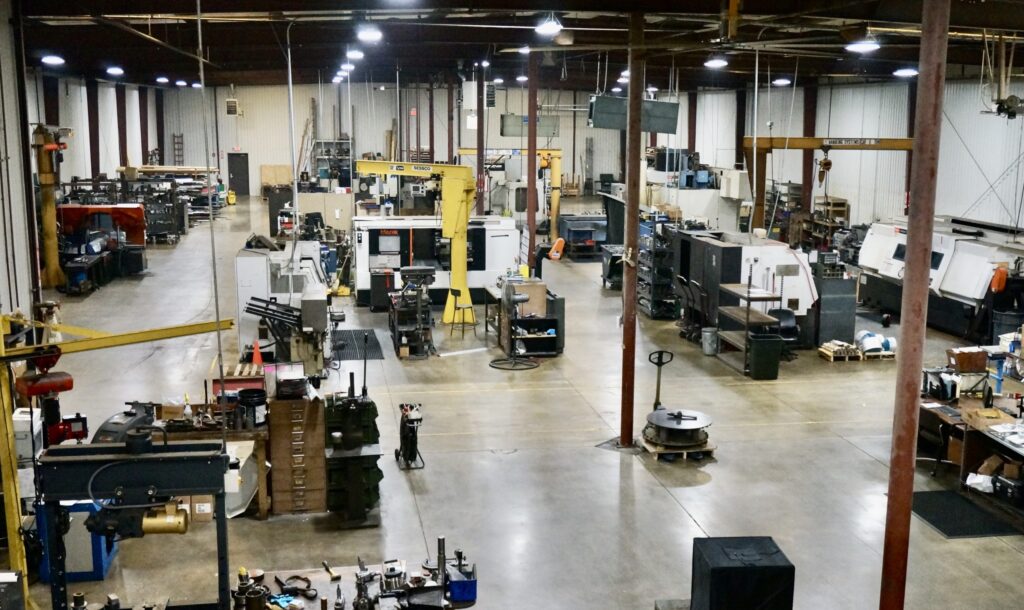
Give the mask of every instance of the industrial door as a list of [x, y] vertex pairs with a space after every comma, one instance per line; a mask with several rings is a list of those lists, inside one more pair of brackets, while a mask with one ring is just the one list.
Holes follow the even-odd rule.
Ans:
[[247, 153], [228, 153], [228, 188], [233, 189], [238, 196], [250, 195], [249, 178], [249, 166]]

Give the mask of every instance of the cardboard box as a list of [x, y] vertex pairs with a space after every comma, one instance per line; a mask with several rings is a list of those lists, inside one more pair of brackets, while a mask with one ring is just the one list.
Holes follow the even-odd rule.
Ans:
[[1002, 476], [1008, 479], [1015, 480], [1021, 479], [1022, 466], [1024, 466], [1024, 463], [1016, 461], [1011, 461], [1004, 464], [1003, 467]]
[[191, 517], [191, 496], [182, 496], [171, 499], [175, 501], [178, 509], [186, 511]]
[[213, 512], [214, 508], [214, 497], [211, 495], [195, 495], [191, 497], [191, 519], [196, 522], [211, 522], [214, 518]]
[[165, 420], [180, 419], [184, 417], [184, 405], [157, 405], [155, 412], [156, 419], [161, 420]]
[[999, 409], [993, 408], [978, 408], [962, 407], [961, 412], [962, 418], [967, 425], [977, 430], [983, 430], [993, 425], [1004, 423], [1011, 423], [1016, 421], [1014, 418]]
[[958, 465], [962, 464], [963, 454], [963, 443], [962, 439], [951, 437], [948, 442], [946, 459], [950, 462]]
[[951, 348], [946, 350], [948, 365], [952, 367], [959, 373], [978, 373], [986, 371], [988, 362], [988, 354], [983, 350], [976, 347], [970, 348]]
[[997, 455], [992, 455], [984, 461], [979, 467], [977, 473], [981, 475], [989, 476], [993, 476], [1000, 472], [1003, 465], [1003, 461], [1001, 457]]

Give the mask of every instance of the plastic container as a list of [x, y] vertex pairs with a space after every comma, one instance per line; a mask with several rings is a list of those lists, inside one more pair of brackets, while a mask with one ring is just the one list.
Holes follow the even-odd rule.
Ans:
[[709, 356], [714, 356], [718, 354], [719, 350], [719, 340], [717, 327], [704, 327], [702, 330], [702, 350], [704, 355]]
[[253, 389], [247, 388], [239, 390], [238, 395], [238, 402], [239, 406], [244, 407], [250, 414], [255, 426], [261, 426], [266, 424], [267, 410], [267, 391], [260, 389]]
[[781, 358], [783, 343], [781, 336], [770, 334], [750, 334], [748, 340], [750, 345], [749, 360], [749, 376], [755, 380], [773, 380], [778, 378], [779, 363]]

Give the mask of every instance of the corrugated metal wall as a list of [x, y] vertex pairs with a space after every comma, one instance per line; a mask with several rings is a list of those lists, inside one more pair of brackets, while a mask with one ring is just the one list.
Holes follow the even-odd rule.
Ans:
[[[829, 156], [834, 163], [828, 179], [828, 191], [830, 195], [848, 199], [851, 207], [852, 223], [864, 223], [902, 217], [906, 191], [906, 152], [848, 151], [833, 151]], [[907, 106], [908, 86], [904, 83], [819, 87], [816, 121], [816, 135], [820, 137], [907, 137]], [[816, 183], [812, 192], [815, 196], [824, 194], [824, 189]], [[814, 159], [820, 159], [823, 153], [817, 152]]]
[[61, 166], [61, 180], [69, 181], [72, 177], [89, 178], [92, 174], [90, 163], [90, 137], [86, 96], [84, 82], [78, 79], [60, 79], [59, 84], [59, 110], [61, 126], [73, 129], [73, 135], [67, 142], [68, 147], [63, 154], [64, 161]]
[[[187, 88], [167, 89], [164, 96], [165, 133], [166, 142], [165, 163], [172, 164], [174, 160], [173, 134], [183, 134], [183, 164], [190, 166], [203, 166], [206, 155], [206, 148], [203, 141], [204, 134], [202, 93], [199, 89]], [[206, 117], [208, 122], [207, 131], [209, 141], [209, 148], [212, 156], [216, 150], [213, 112], [213, 93], [208, 95]], [[288, 117], [286, 112], [283, 116], [277, 116], [270, 119], [273, 124], [280, 124]], [[215, 165], [216, 159], [211, 158]]]
[[100, 171], [111, 177], [116, 177], [116, 168], [120, 165], [116, 103], [116, 95], [114, 85], [106, 83], [98, 83], [98, 102]]
[[697, 103], [696, 151], [700, 153], [702, 163], [718, 167], [732, 167], [735, 161], [735, 129], [737, 113], [735, 91], [698, 91]]
[[135, 86], [126, 86], [126, 129], [127, 157], [129, 165], [139, 165], [144, 164], [145, 160], [141, 146], [141, 119], [139, 103], [139, 88]]
[[[942, 128], [935, 213], [967, 217], [1001, 224], [1018, 225], [1021, 221], [1022, 192], [1024, 192], [1024, 172], [1021, 167], [1024, 137], [1024, 119], [1011, 120], [993, 114], [983, 113], [991, 103], [980, 89], [977, 81], [948, 82], [944, 99], [944, 119]], [[1011, 86], [1011, 93], [1024, 98], [1024, 86], [1017, 84]]]
[[[803, 131], [804, 95], [803, 87], [764, 87], [759, 90], [758, 103], [757, 136], [762, 137], [770, 137], [801, 136]], [[802, 151], [774, 151], [768, 158], [767, 178], [782, 181], [802, 182], [803, 155]], [[745, 135], [754, 136], [754, 96], [752, 86], [746, 95], [746, 108]]]

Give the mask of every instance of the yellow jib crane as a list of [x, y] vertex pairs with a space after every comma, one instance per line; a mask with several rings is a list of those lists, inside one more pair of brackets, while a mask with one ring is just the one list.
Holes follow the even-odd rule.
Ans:
[[[460, 291], [459, 305], [472, 304], [468, 283], [468, 228], [471, 211], [475, 202], [475, 183], [471, 167], [459, 165], [411, 163], [405, 162], [358, 160], [355, 165], [358, 174], [367, 174], [439, 178], [441, 193], [441, 218], [442, 236], [451, 241], [450, 288]], [[449, 290], [442, 319], [443, 323], [476, 323], [472, 307], [456, 310], [454, 297]]]
[[[23, 596], [29, 601], [27, 586], [27, 561], [21, 534], [21, 501], [18, 486], [17, 450], [15, 446], [13, 425], [14, 397], [11, 392], [13, 384], [9, 376], [7, 363], [14, 361], [52, 358], [59, 355], [163, 340], [230, 329], [235, 325], [233, 319], [222, 319], [219, 325], [212, 321], [113, 334], [67, 325], [37, 323], [18, 316], [0, 315], [0, 349], [0, 477], [3, 481], [4, 503], [10, 568], [25, 575]], [[15, 327], [42, 328], [85, 338], [72, 340], [7, 348], [6, 341]]]

